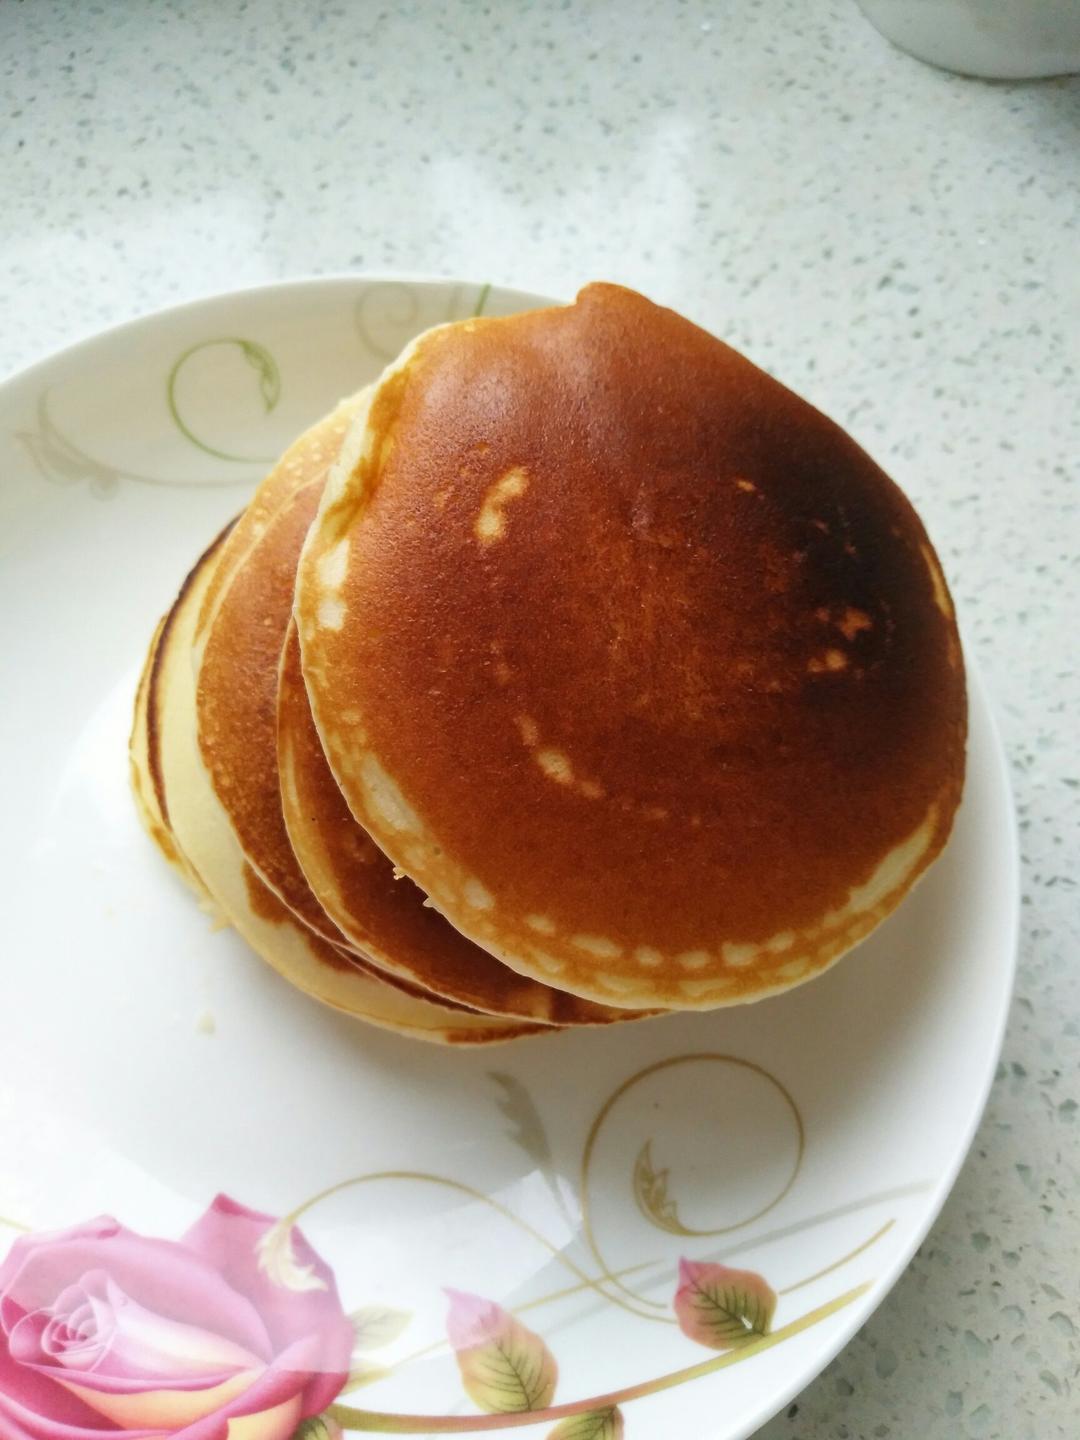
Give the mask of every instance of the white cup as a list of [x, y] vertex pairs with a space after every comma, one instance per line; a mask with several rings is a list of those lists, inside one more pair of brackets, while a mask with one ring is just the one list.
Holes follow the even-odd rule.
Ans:
[[857, 0], [860, 7], [877, 29], [896, 45], [920, 59], [950, 70], [988, 78], [1031, 78], [1080, 72], [1080, 0]]

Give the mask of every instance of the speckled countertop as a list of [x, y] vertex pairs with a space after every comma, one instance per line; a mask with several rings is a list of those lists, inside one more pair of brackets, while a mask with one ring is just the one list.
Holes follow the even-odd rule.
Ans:
[[850, 428], [915, 497], [939, 546], [1006, 733], [1023, 832], [1024, 918], [1020, 980], [1000, 1074], [970, 1161], [922, 1253], [871, 1323], [787, 1413], [761, 1432], [767, 1440], [943, 1440], [954, 1435], [1039, 1440], [1077, 1435], [1080, 1394], [1080, 926], [1078, 915], [1080, 507], [1080, 80], [991, 85], [942, 75], [890, 49], [846, 0], [743, 0], [602, 4], [309, 4], [277, 3], [14, 4], [0, 4], [0, 370], [13, 369], [91, 330], [193, 295], [280, 277], [354, 269], [452, 273], [565, 295], [588, 277], [618, 278], [683, 309], [775, 371]]

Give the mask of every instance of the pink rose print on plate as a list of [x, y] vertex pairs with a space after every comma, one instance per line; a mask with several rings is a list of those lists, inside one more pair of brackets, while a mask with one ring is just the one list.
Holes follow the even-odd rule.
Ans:
[[276, 1222], [220, 1196], [180, 1241], [143, 1238], [107, 1217], [65, 1231], [19, 1238], [0, 1266], [0, 1435], [5, 1440], [104, 1440], [111, 1435], [146, 1440], [288, 1440], [304, 1420], [318, 1415], [340, 1393], [348, 1374], [354, 1331], [342, 1310], [331, 1271], [295, 1230], [290, 1241], [303, 1288], [287, 1288], [261, 1268], [261, 1250]]

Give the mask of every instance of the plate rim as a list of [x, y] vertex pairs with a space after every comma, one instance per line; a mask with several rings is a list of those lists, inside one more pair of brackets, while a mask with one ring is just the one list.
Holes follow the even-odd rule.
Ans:
[[0, 373], [0, 397], [10, 386], [33, 377], [40, 369], [73, 356], [80, 350], [180, 315], [238, 299], [253, 298], [291, 289], [313, 289], [352, 283], [466, 286], [519, 295], [557, 306], [568, 302], [527, 286], [426, 272], [364, 270], [321, 273], [311, 272], [248, 285], [212, 290], [130, 315], [125, 319], [79, 333], [14, 369]]

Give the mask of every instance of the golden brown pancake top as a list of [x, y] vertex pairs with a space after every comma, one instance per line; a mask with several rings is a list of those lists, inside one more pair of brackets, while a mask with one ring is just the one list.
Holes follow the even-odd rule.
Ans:
[[636, 1012], [599, 1005], [517, 974], [460, 933], [426, 903], [424, 894], [405, 877], [396, 878], [392, 863], [351, 814], [326, 761], [311, 714], [301, 672], [298, 640], [293, 628], [283, 651], [279, 683], [279, 764], [284, 811], [291, 841], [312, 889], [357, 949], [393, 975], [409, 977], [434, 994], [492, 1014], [526, 1017], [562, 1026], [602, 1024], [636, 1018]]
[[922, 524], [902, 493], [841, 428], [716, 338], [628, 290], [590, 285], [573, 306], [431, 331], [378, 387], [360, 456], [333, 477], [301, 567], [297, 612], [312, 710], [353, 812], [462, 930], [527, 972], [621, 1003], [716, 1004], [792, 983], [857, 937], [859, 913], [888, 909], [945, 842], [962, 786], [966, 713], [962, 662], [949, 594]]

